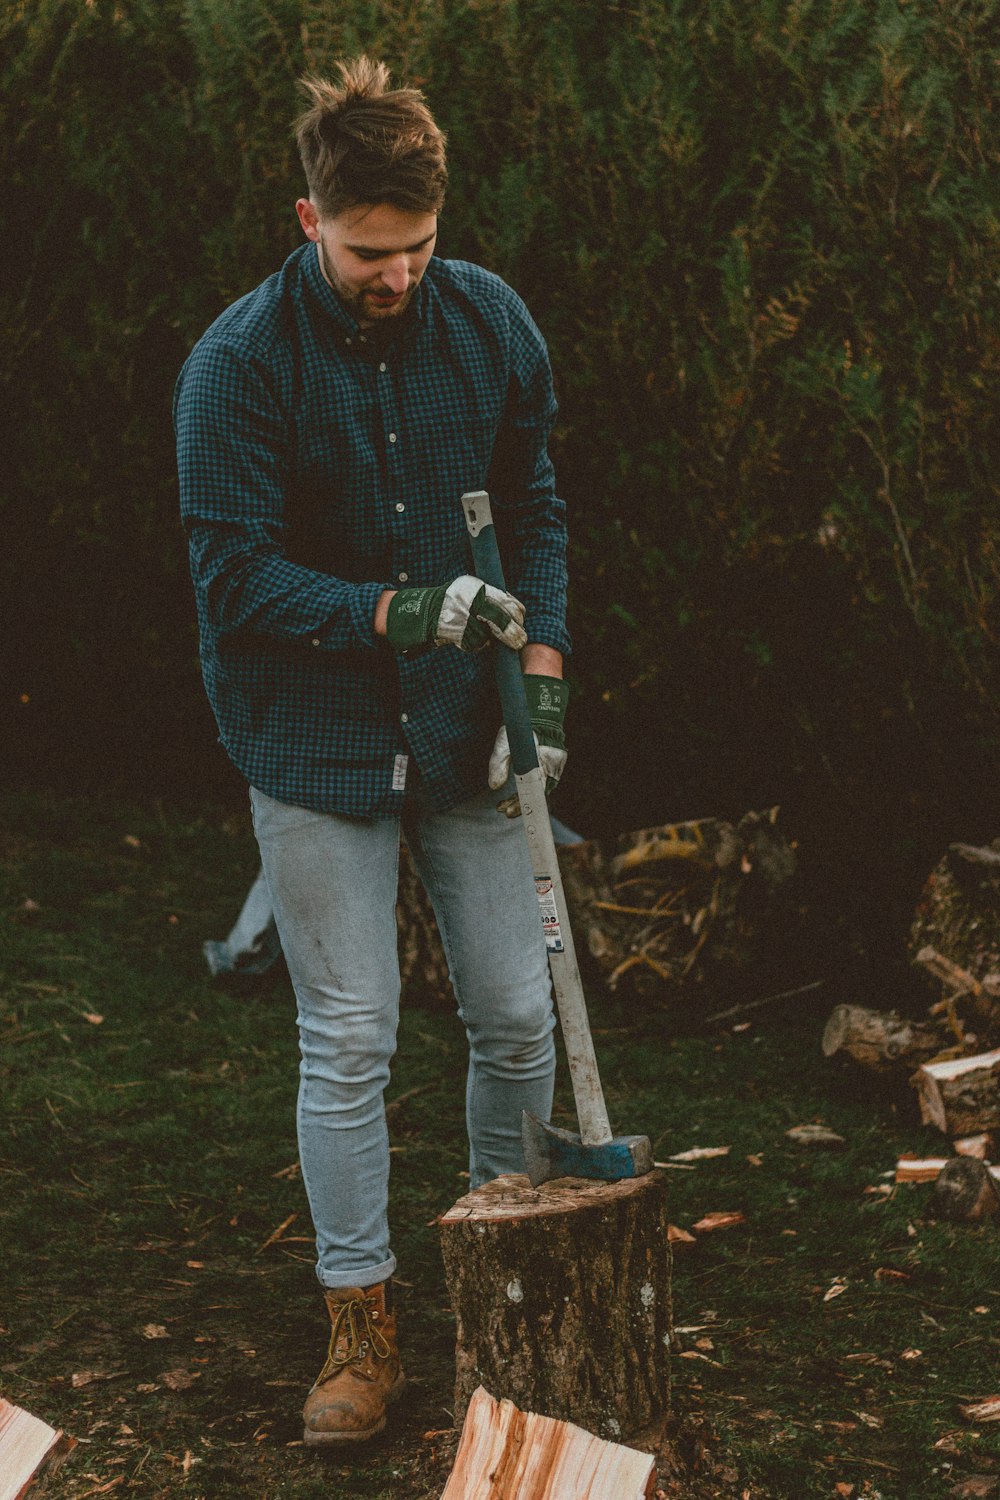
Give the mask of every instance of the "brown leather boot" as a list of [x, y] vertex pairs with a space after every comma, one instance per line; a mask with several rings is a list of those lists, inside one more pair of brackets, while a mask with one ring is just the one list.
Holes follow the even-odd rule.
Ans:
[[365, 1288], [326, 1290], [325, 1297], [332, 1324], [327, 1360], [306, 1400], [303, 1412], [305, 1445], [324, 1445], [362, 1441], [375, 1435], [386, 1426], [386, 1407], [399, 1396], [405, 1383], [396, 1342], [396, 1322], [392, 1302], [391, 1280]]

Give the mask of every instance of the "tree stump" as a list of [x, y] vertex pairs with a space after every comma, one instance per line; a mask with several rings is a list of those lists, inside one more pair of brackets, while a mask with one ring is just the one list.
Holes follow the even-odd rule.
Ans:
[[843, 1004], [835, 1007], [828, 1020], [822, 1038], [822, 1052], [828, 1058], [843, 1050], [860, 1066], [880, 1074], [918, 1066], [940, 1053], [947, 1044], [947, 1039], [932, 1025], [906, 1020], [893, 1013], [884, 1013], [858, 1006]]
[[457, 1320], [455, 1419], [461, 1425], [470, 1398], [478, 1385], [524, 1409], [569, 1422], [616, 1442], [666, 1412], [669, 1400], [669, 1345], [671, 1333], [671, 1264], [663, 1178], [656, 1172], [612, 1184], [565, 1177], [533, 1189], [525, 1175], [502, 1176], [460, 1199], [440, 1220], [442, 1249], [450, 1297]]

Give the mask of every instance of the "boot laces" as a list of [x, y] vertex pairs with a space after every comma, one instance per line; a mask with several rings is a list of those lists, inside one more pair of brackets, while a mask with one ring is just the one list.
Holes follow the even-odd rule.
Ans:
[[[335, 1373], [354, 1361], [362, 1361], [370, 1347], [375, 1357], [387, 1359], [392, 1350], [377, 1324], [377, 1306], [374, 1298], [352, 1298], [338, 1305], [333, 1321], [327, 1359], [316, 1385], [321, 1384]], [[337, 1351], [342, 1338], [344, 1347]]]

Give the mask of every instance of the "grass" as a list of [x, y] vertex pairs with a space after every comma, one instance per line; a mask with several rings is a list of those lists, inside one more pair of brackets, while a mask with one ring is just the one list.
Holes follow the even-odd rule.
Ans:
[[[411, 1388], [388, 1434], [367, 1450], [319, 1460], [301, 1447], [300, 1402], [321, 1361], [325, 1337], [294, 1142], [295, 1038], [287, 980], [237, 994], [212, 983], [202, 962], [201, 941], [227, 932], [257, 864], [244, 819], [24, 795], [5, 798], [0, 825], [0, 1091], [5, 1126], [0, 1157], [0, 1374], [4, 1394], [81, 1439], [56, 1486], [66, 1500], [98, 1495], [411, 1500], [440, 1496], [450, 1464], [453, 1333], [433, 1218], [464, 1191], [463, 1037], [447, 1006], [432, 996], [407, 998], [392, 1089], [394, 1245], [400, 1262], [402, 1339]], [[759, 1014], [751, 1028], [681, 1035], [666, 1012], [594, 995], [591, 1008], [613, 1121], [652, 1135], [658, 1159], [694, 1146], [729, 1146], [729, 1155], [668, 1171], [672, 1221], [685, 1228], [713, 1210], [741, 1211], [745, 1224], [699, 1237], [675, 1256], [675, 1413], [660, 1477], [664, 1495], [802, 1500], [840, 1495], [941, 1500], [972, 1475], [1000, 1475], [998, 1430], [963, 1423], [959, 1404], [997, 1393], [1000, 1301], [997, 1230], [935, 1223], [926, 1187], [881, 1190], [900, 1150], [940, 1151], [941, 1141], [919, 1127], [910, 1097], [877, 1092], [818, 1051], [823, 1018], [844, 995], [825, 990]], [[822, 1121], [845, 1139], [839, 1150], [797, 1146], [785, 1131], [804, 1121]]]

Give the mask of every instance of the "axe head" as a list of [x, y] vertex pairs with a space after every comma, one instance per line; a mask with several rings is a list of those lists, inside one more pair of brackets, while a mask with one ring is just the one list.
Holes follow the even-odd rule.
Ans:
[[554, 1178], [573, 1177], [612, 1181], [642, 1176], [653, 1169], [651, 1142], [644, 1136], [618, 1136], [601, 1145], [585, 1145], [579, 1135], [543, 1122], [525, 1109], [522, 1113], [521, 1138], [526, 1171], [533, 1188]]

